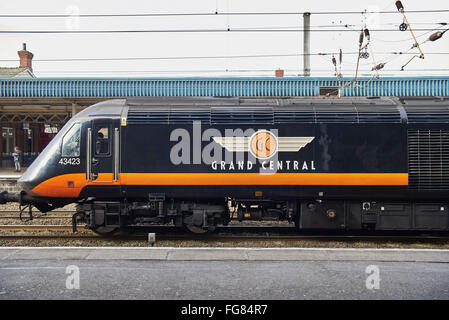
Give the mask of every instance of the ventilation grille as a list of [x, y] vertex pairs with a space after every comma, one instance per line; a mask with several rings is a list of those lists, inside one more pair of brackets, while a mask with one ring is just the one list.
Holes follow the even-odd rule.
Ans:
[[194, 121], [199, 121], [203, 122], [210, 123], [210, 114], [209, 109], [205, 110], [138, 110], [133, 110], [129, 109], [127, 119], [128, 124], [190, 124]]
[[316, 105], [302, 108], [289, 108], [255, 107], [216, 107], [191, 109], [181, 108], [173, 108], [169, 109], [159, 108], [129, 108], [127, 122], [130, 124], [190, 124], [194, 121], [200, 121], [205, 124], [249, 125], [254, 124], [264, 124], [268, 125], [288, 123], [293, 124], [312, 123], [401, 123], [401, 117], [399, 111], [394, 107], [377, 107], [336, 106], [338, 105], [320, 106]]
[[136, 111], [129, 109], [127, 117], [127, 123], [130, 124], [168, 124], [169, 118], [169, 112], [163, 110], [159, 111], [155, 110], [151, 111], [148, 110]]
[[295, 110], [289, 111], [291, 110], [275, 111], [274, 114], [274, 121], [276, 124], [285, 123], [316, 123], [316, 115], [314, 111], [305, 109], [303, 110]]
[[430, 106], [416, 106], [418, 107], [412, 106], [414, 107], [405, 107], [407, 113], [408, 119], [408, 123], [449, 123], [449, 107], [443, 106], [434, 107]]
[[449, 190], [449, 130], [410, 130], [408, 133], [408, 155], [409, 177], [409, 188], [413, 189], [428, 190]]
[[273, 108], [269, 107], [248, 108], [244, 107], [227, 108], [215, 107], [211, 107], [211, 124], [273, 124], [274, 122]]
[[401, 123], [401, 117], [400, 113], [397, 108], [381, 107], [377, 107], [375, 108], [357, 108], [358, 114], [359, 123]]
[[301, 110], [276, 110], [274, 113], [274, 119], [275, 123], [401, 123], [401, 117], [399, 112], [396, 108], [388, 107], [365, 107], [347, 106], [343, 107], [339, 106], [314, 106], [314, 107]]

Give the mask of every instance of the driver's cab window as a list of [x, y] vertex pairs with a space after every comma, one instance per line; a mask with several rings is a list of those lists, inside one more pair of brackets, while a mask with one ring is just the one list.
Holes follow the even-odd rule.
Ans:
[[110, 136], [109, 127], [107, 126], [97, 127], [95, 131], [96, 131], [95, 153], [97, 155], [103, 155], [105, 156], [110, 154], [110, 145], [109, 141]]
[[80, 155], [80, 132], [81, 132], [79, 123], [75, 123], [64, 136], [63, 138], [62, 145], [62, 156], [65, 157], [79, 157]]

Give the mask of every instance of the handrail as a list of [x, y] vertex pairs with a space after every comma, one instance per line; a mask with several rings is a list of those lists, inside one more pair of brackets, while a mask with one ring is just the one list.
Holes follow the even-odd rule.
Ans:
[[91, 166], [91, 162], [92, 154], [91, 156], [92, 148], [92, 130], [93, 129], [89, 128], [87, 130], [87, 134], [86, 153], [86, 179], [87, 181], [91, 181], [91, 172], [92, 168]]
[[119, 169], [119, 154], [120, 150], [119, 135], [119, 130], [120, 129], [116, 128], [114, 130], [114, 181], [118, 181]]

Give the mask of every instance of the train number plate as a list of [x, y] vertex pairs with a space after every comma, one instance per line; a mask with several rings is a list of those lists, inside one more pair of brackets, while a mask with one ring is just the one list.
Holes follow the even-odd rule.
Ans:
[[64, 165], [80, 165], [80, 158], [61, 158], [59, 162], [59, 164]]

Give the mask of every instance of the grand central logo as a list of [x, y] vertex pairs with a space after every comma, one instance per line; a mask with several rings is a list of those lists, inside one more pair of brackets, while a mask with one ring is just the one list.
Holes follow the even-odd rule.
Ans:
[[278, 152], [297, 152], [315, 139], [312, 137], [278, 137], [270, 131], [266, 130], [258, 130], [250, 137], [213, 137], [213, 140], [230, 152], [250, 152], [255, 158], [263, 160], [271, 158]]
[[288, 159], [279, 159], [279, 153], [296, 153], [311, 143], [316, 138], [311, 136], [279, 136], [277, 129], [268, 130], [262, 129], [255, 130], [251, 128], [244, 129], [238, 128], [228, 128], [221, 131], [215, 128], [202, 129], [200, 122], [193, 121], [192, 131], [182, 128], [177, 128], [170, 133], [170, 141], [175, 143], [170, 150], [170, 159], [173, 165], [192, 165], [207, 164], [214, 171], [249, 171], [258, 170], [262, 173], [275, 173], [279, 171], [316, 171], [315, 164], [309, 151], [307, 157], [291, 154]]

